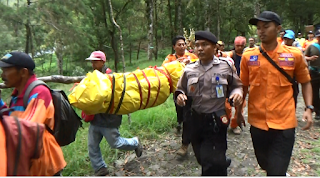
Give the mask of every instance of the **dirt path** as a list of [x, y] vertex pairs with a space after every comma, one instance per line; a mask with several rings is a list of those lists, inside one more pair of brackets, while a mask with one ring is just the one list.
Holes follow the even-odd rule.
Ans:
[[[181, 142], [181, 137], [175, 133], [175, 129], [172, 129], [172, 131], [164, 136], [157, 140], [144, 140], [144, 152], [142, 157], [136, 159], [135, 154], [127, 154], [124, 159], [115, 162], [113, 170], [113, 174], [117, 176], [201, 176], [201, 168], [196, 161], [191, 145], [189, 147], [189, 151], [187, 156], [182, 158], [174, 153], [179, 149]], [[300, 94], [298, 104], [297, 113], [299, 124], [298, 128], [296, 130], [296, 140], [288, 172], [292, 176], [319, 176], [320, 163], [318, 164], [320, 157], [320, 146], [319, 148], [320, 142], [318, 140], [319, 135], [320, 121], [316, 121], [312, 130], [308, 131], [302, 131], [301, 129], [304, 124], [301, 120], [304, 109], [304, 103], [301, 95]], [[231, 158], [232, 162], [228, 170], [228, 176], [266, 176], [265, 171], [261, 170], [256, 161], [249, 131], [248, 123], [241, 135], [235, 135], [228, 131], [228, 145], [227, 156]], [[247, 117], [247, 110], [245, 110], [244, 116]]]

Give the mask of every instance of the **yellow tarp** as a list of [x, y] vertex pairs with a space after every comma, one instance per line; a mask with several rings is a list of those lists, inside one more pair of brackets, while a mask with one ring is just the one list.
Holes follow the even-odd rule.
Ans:
[[[143, 70], [138, 69], [130, 73], [123, 73], [103, 74], [97, 70], [88, 73], [84, 79], [80, 82], [78, 86], [74, 88], [72, 92], [68, 97], [69, 100], [72, 105], [82, 110], [87, 114], [108, 113], [121, 115], [131, 113], [138, 110], [157, 106], [165, 102], [169, 95], [176, 90], [177, 83], [183, 72], [184, 64], [182, 64], [177, 61], [165, 64], [160, 67], [147, 68]], [[114, 92], [112, 91], [114, 86]]]

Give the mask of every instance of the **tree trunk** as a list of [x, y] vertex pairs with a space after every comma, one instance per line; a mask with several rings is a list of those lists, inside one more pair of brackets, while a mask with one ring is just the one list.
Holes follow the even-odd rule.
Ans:
[[[171, 9], [170, 0], [168, 0], [168, 6], [167, 4], [168, 10], [168, 14], [169, 18], [170, 28], [171, 39], [175, 38], [174, 37], [174, 30], [173, 26], [172, 17]], [[172, 47], [172, 53], [174, 53], [174, 49]]]
[[111, 46], [114, 53], [115, 60], [114, 63], [115, 72], [119, 71], [118, 70], [118, 60], [119, 62], [118, 47], [116, 41], [115, 33], [115, 29], [113, 25], [113, 30], [111, 31], [110, 29], [109, 31], [111, 38]]
[[26, 32], [26, 37], [25, 52], [26, 53], [28, 54], [30, 51], [29, 51], [31, 47], [32, 39], [31, 39], [32, 37], [30, 23], [30, 8], [29, 10], [31, 3], [31, 1], [29, 0], [27, 0], [27, 6], [28, 4], [27, 12], [28, 16], [27, 14], [27, 23], [25, 24]]
[[220, 17], [221, 19], [220, 12], [220, 2], [221, 1], [217, 0], [217, 38], [220, 39], [220, 27], [221, 29], [220, 24]]
[[155, 17], [154, 28], [154, 34], [155, 44], [155, 48], [154, 52], [155, 60], [157, 60], [158, 54], [158, 17], [157, 13], [158, 15], [157, 10], [158, 12], [157, 6], [158, 8], [157, 4], [157, 0], [154, 0], [154, 13]]
[[182, 14], [181, 7], [182, 5], [181, 0], [177, 0], [177, 5], [176, 3], [177, 7], [177, 21], [178, 19], [176, 26], [178, 28], [177, 30], [177, 34], [179, 35], [183, 35], [182, 19]]
[[255, 0], [255, 16], [258, 16], [260, 13], [261, 9], [260, 0]]
[[111, 0], [108, 0], [109, 4], [110, 12], [110, 17], [114, 25], [115, 26], [117, 27], [119, 31], [120, 41], [120, 47], [122, 59], [123, 65], [123, 72], [125, 72], [125, 63], [124, 52], [123, 45], [122, 32], [121, 28], [116, 22], [113, 15], [113, 9], [112, 5]]
[[148, 56], [148, 60], [152, 60], [152, 53], [153, 49], [152, 51], [153, 45], [152, 47], [153, 43], [153, 3], [154, 5], [153, 1], [155, 0], [146, 0], [147, 8], [147, 14], [146, 12], [148, 19], [148, 26], [149, 30], [148, 31], [148, 50], [147, 48]]
[[51, 67], [53, 56], [53, 54], [51, 54], [49, 66], [49, 71], [48, 69], [49, 73], [51, 71]]
[[209, 0], [205, 0], [205, 29], [206, 31], [210, 31], [211, 21], [211, 17], [210, 13], [212, 10], [210, 7], [210, 2]]
[[140, 39], [137, 52], [137, 60], [139, 60], [139, 57], [140, 49], [142, 41]]
[[59, 75], [63, 75], [63, 46], [64, 45], [60, 44], [60, 42], [56, 42], [56, 48], [55, 53], [57, 58], [58, 72]]

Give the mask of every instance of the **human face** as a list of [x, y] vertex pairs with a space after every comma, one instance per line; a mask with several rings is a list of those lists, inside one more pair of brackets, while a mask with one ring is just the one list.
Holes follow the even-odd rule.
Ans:
[[255, 42], [253, 38], [249, 38], [249, 43], [250, 47], [253, 47], [255, 44]]
[[216, 44], [214, 44], [206, 40], [197, 40], [195, 43], [195, 50], [198, 52], [198, 56], [202, 63], [203, 62], [208, 62], [213, 59], [214, 54], [215, 56], [216, 47], [217, 49]]
[[243, 51], [245, 47], [244, 43], [243, 45], [235, 45], [235, 52], [239, 54], [241, 54]]
[[175, 49], [176, 54], [180, 56], [184, 55], [186, 47], [186, 44], [184, 40], [180, 39], [179, 39], [173, 47], [174, 51]]
[[221, 51], [224, 51], [224, 47], [226, 46], [223, 45], [218, 45], [218, 49]]
[[257, 26], [257, 33], [262, 43], [269, 44], [275, 42], [277, 39], [277, 35], [280, 31], [281, 27], [281, 25], [277, 25], [273, 22], [268, 22], [258, 21]]
[[314, 37], [314, 34], [308, 34], [308, 38], [311, 39], [315, 38]]
[[5, 67], [0, 69], [2, 69], [2, 72], [1, 77], [3, 81], [6, 86], [7, 87], [11, 88], [12, 87], [17, 87], [21, 84], [22, 80], [23, 73], [22, 69], [19, 70], [15, 67]]
[[283, 37], [285, 33], [286, 32], [281, 31], [283, 32], [280, 32], [280, 36], [283, 40]]
[[105, 62], [101, 60], [92, 60], [91, 63], [92, 63], [92, 67], [94, 70], [98, 70], [101, 71], [103, 67]]
[[284, 37], [284, 41], [285, 45], [289, 46], [293, 46], [292, 45], [294, 41], [293, 39], [285, 38]]

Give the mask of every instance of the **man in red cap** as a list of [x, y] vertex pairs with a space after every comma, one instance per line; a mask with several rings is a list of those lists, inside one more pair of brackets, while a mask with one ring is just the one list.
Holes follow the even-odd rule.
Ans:
[[[234, 61], [234, 65], [237, 71], [237, 75], [240, 76], [240, 65], [241, 59], [244, 49], [246, 45], [246, 38], [242, 36], [237, 36], [234, 41], [234, 45], [235, 49], [229, 52], [228, 54]], [[231, 118], [230, 127], [231, 129], [234, 134], [238, 135], [241, 133], [241, 129], [238, 127], [237, 120], [237, 114], [239, 111], [236, 107], [235, 109], [235, 115]], [[243, 106], [244, 108], [246, 104], [245, 100], [244, 99]], [[241, 113], [243, 112], [243, 109], [242, 108]]]
[[[250, 130], [254, 149], [257, 160], [261, 168], [267, 171], [267, 176], [286, 176], [286, 172], [289, 165], [295, 138], [295, 128], [298, 125], [295, 113], [295, 101], [293, 95], [294, 91], [292, 86], [294, 81], [287, 78], [294, 78], [301, 84], [302, 92], [306, 106], [303, 118], [307, 123], [303, 130], [311, 128], [313, 122], [312, 117], [312, 89], [308, 69], [302, 54], [298, 48], [281, 45], [277, 40], [277, 34], [282, 30], [280, 17], [276, 13], [269, 11], [264, 11], [256, 18], [250, 19], [249, 24], [257, 26], [257, 33], [261, 41], [261, 46], [258, 48], [251, 48], [246, 50], [242, 56], [240, 67], [241, 71], [240, 77], [243, 83], [244, 100], [250, 85], [248, 104], [248, 121], [251, 125]], [[239, 111], [237, 117], [239, 126], [242, 126], [244, 119], [242, 114]], [[281, 69], [285, 73], [280, 72]]]
[[[129, 138], [125, 138], [121, 137], [119, 130], [121, 123], [122, 119], [122, 115], [118, 115], [102, 113], [94, 115], [87, 115], [82, 111], [82, 116], [86, 122], [90, 122], [88, 134], [88, 144], [89, 156], [91, 164], [95, 171], [95, 176], [104, 176], [109, 174], [106, 163], [104, 161], [100, 149], [100, 142], [104, 136], [111, 148], [119, 149], [124, 150], [135, 150], [136, 156], [140, 157], [142, 153], [142, 148], [138, 139], [138, 137]], [[101, 51], [95, 51], [91, 53], [90, 57], [85, 60], [91, 61], [93, 69], [107, 74], [111, 74], [113, 72], [105, 66], [106, 58], [105, 54]]]

